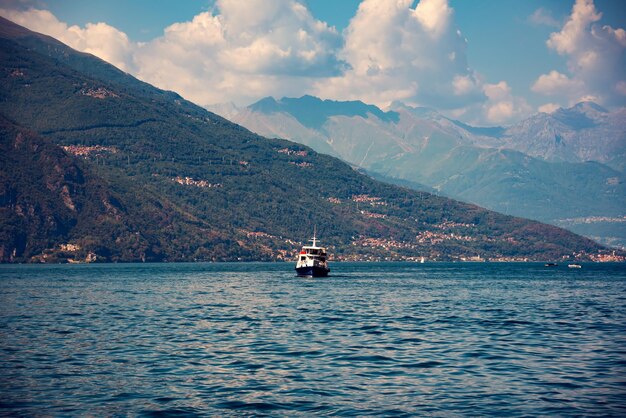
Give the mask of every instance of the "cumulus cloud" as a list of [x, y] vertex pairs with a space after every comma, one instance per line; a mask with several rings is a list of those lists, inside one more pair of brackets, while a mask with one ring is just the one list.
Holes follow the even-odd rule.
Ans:
[[454, 23], [454, 12], [446, 0], [422, 0], [412, 9], [413, 0], [364, 0], [344, 33], [345, 44], [339, 56], [349, 64], [349, 69], [339, 76], [321, 81], [316, 84], [314, 93], [324, 97], [347, 100], [362, 100], [384, 107], [391, 101], [400, 100], [413, 105], [435, 106], [448, 114], [476, 124], [507, 123], [528, 115], [532, 110], [525, 100], [513, 95], [507, 83], [487, 84], [481, 75], [470, 68], [466, 54], [467, 42]]
[[263, 96], [299, 94], [317, 78], [339, 74], [344, 63], [337, 59], [336, 52], [341, 44], [341, 37], [334, 28], [314, 18], [302, 4], [294, 0], [252, 0], [244, 2], [233, 0], [219, 0], [216, 4], [216, 13], [207, 12], [196, 15], [192, 21], [174, 24], [166, 28], [163, 36], [140, 47], [135, 55], [135, 63], [140, 77], [159, 86], [181, 92], [184, 96], [201, 104], [209, 104], [224, 101], [234, 101], [240, 104], [246, 104]]
[[484, 87], [484, 92], [488, 99], [482, 107], [487, 123], [501, 124], [516, 120], [528, 115], [531, 111], [531, 108], [524, 99], [513, 95], [510, 86], [505, 82], [501, 81], [497, 84], [486, 84]]
[[528, 104], [525, 98], [514, 95], [511, 88], [506, 81], [501, 81], [497, 83], [491, 83], [481, 82], [480, 87], [482, 93], [485, 97], [485, 101], [476, 102], [460, 108], [450, 110], [447, 113], [452, 117], [463, 120], [476, 126], [487, 125], [506, 125], [517, 121], [529, 116], [533, 112], [533, 108]]
[[478, 86], [475, 78], [470, 75], [457, 75], [453, 78], [452, 82], [454, 94], [458, 96], [462, 96], [476, 91]]
[[466, 56], [467, 42], [453, 22], [454, 13], [445, 0], [422, 0], [412, 9], [413, 0], [364, 0], [360, 5], [356, 14], [344, 32], [345, 44], [339, 56], [349, 64], [349, 69], [339, 76], [317, 83], [316, 94], [339, 99], [360, 99], [383, 106], [394, 100], [403, 100], [412, 104], [421, 104], [449, 109], [460, 107], [486, 99], [481, 90], [480, 76], [469, 68]]
[[432, 0], [428, 1], [420, 1], [415, 8], [414, 14], [425, 30], [435, 37], [439, 37], [448, 29], [452, 14], [452, 10], [448, 5], [446, 0]]
[[622, 105], [626, 104], [622, 87], [626, 82], [625, 69], [626, 31], [621, 28], [615, 29], [607, 25], [601, 26], [597, 23], [602, 19], [602, 14], [596, 10], [593, 0], [577, 0], [568, 19], [559, 32], [552, 33], [546, 43], [548, 47], [567, 58], [568, 75], [554, 71], [540, 76], [532, 86], [532, 90], [543, 95], [550, 96], [570, 105], [585, 99], [592, 99], [606, 105]]
[[83, 27], [71, 26], [59, 21], [48, 11], [32, 9], [20, 12], [4, 10], [1, 14], [31, 29], [48, 34], [81, 51], [92, 53], [158, 87], [176, 91], [186, 98], [202, 105], [231, 101], [239, 105], [246, 105], [265, 96], [298, 96], [307, 93], [338, 100], [361, 100], [383, 107], [396, 100], [440, 108], [449, 114], [466, 116], [479, 123], [512, 121], [528, 108], [524, 101], [513, 96], [506, 83], [488, 84], [481, 75], [470, 68], [466, 55], [467, 41], [454, 23], [454, 11], [445, 0], [421, 0], [414, 6], [415, 0], [364, 0], [343, 34], [313, 16], [301, 0], [217, 0], [212, 10], [198, 14], [192, 20], [173, 24], [166, 28], [161, 36], [144, 43], [131, 42], [124, 33], [105, 23], [88, 24]]
[[559, 109], [560, 107], [558, 104], [554, 103], [547, 103], [538, 107], [539, 112], [550, 114]]
[[131, 70], [132, 54], [135, 45], [130, 42], [126, 34], [105, 23], [88, 23], [83, 29], [75, 25], [71, 26], [59, 21], [53, 14], [46, 10], [31, 9], [24, 11], [0, 9], [0, 14], [8, 19], [37, 32], [44, 33], [57, 39], [77, 50], [95, 55], [125, 71]]
[[580, 80], [571, 79], [567, 76], [554, 70], [549, 73], [542, 75], [536, 80], [532, 87], [532, 91], [546, 95], [563, 95], [573, 91], [579, 91], [585, 87]]
[[340, 74], [344, 65], [336, 54], [342, 43], [341, 35], [332, 27], [314, 18], [303, 4], [295, 0], [218, 0], [213, 12], [201, 13], [188, 22], [176, 23], [166, 28], [162, 36], [145, 43], [131, 43], [124, 33], [104, 23], [88, 24], [83, 28], [68, 25], [59, 21], [48, 11], [32, 9], [26, 11], [0, 10], [0, 14], [33, 30], [50, 35], [78, 50], [96, 55], [152, 84], [179, 92], [185, 97], [200, 104], [208, 104], [226, 100], [246, 104], [263, 96], [302, 94], [315, 79]]

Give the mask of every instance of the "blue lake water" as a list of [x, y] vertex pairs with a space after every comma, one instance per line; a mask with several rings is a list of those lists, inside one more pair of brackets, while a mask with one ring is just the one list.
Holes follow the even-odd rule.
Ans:
[[542, 264], [506, 263], [332, 263], [332, 277], [321, 279], [296, 278], [291, 263], [245, 263], [237, 264], [18, 265], [0, 265], [0, 415], [53, 416], [93, 415], [270, 416], [539, 416], [626, 416], [626, 265], [622, 264], [585, 264], [582, 269], [546, 268]]

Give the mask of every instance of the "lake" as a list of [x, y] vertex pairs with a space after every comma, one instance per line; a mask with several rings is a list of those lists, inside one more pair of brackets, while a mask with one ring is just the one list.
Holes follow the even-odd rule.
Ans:
[[308, 416], [315, 415], [338, 416], [626, 416], [626, 266], [622, 264], [584, 264], [582, 269], [568, 269], [566, 265], [550, 268], [533, 263], [331, 263], [331, 277], [321, 279], [295, 278], [292, 263], [202, 263], [186, 264], [0, 265], [0, 415], [53, 415]]

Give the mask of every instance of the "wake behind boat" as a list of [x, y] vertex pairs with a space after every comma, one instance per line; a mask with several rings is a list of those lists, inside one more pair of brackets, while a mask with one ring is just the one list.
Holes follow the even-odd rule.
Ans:
[[298, 257], [295, 269], [298, 276], [305, 277], [326, 277], [330, 271], [328, 265], [326, 248], [317, 246], [317, 240], [315, 232], [312, 241], [312, 245], [308, 246], [303, 246], [298, 256]]

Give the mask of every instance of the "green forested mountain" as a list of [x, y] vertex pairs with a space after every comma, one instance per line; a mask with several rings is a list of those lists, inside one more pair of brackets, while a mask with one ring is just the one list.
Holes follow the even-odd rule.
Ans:
[[288, 141], [262, 138], [169, 92], [162, 91], [137, 80], [91, 55], [79, 53], [51, 38], [34, 33], [5, 20], [0, 20], [0, 116], [2, 157], [0, 172], [0, 256], [3, 262], [84, 260], [117, 261], [265, 260], [291, 258], [300, 243], [310, 237], [314, 225], [336, 259], [403, 259], [422, 256], [440, 260], [472, 257], [550, 259], [576, 255], [585, 259], [606, 250], [594, 242], [556, 227], [496, 213], [472, 205], [375, 181], [335, 158], [320, 154], [305, 146]]
[[626, 247], [626, 231], [623, 220], [626, 206], [626, 177], [617, 162], [623, 160], [626, 147], [626, 108], [610, 112], [592, 103], [581, 103], [569, 109], [560, 109], [551, 115], [540, 113], [512, 127], [473, 127], [446, 117], [431, 108], [415, 108], [395, 102], [388, 112], [360, 102], [337, 102], [305, 96], [299, 98], [265, 99], [229, 115], [229, 119], [261, 135], [289, 139], [311, 146], [315, 150], [339, 157], [368, 171], [396, 182], [405, 180], [404, 185], [421, 190], [433, 189], [447, 196], [511, 215], [532, 219], [562, 227], [612, 246]]

